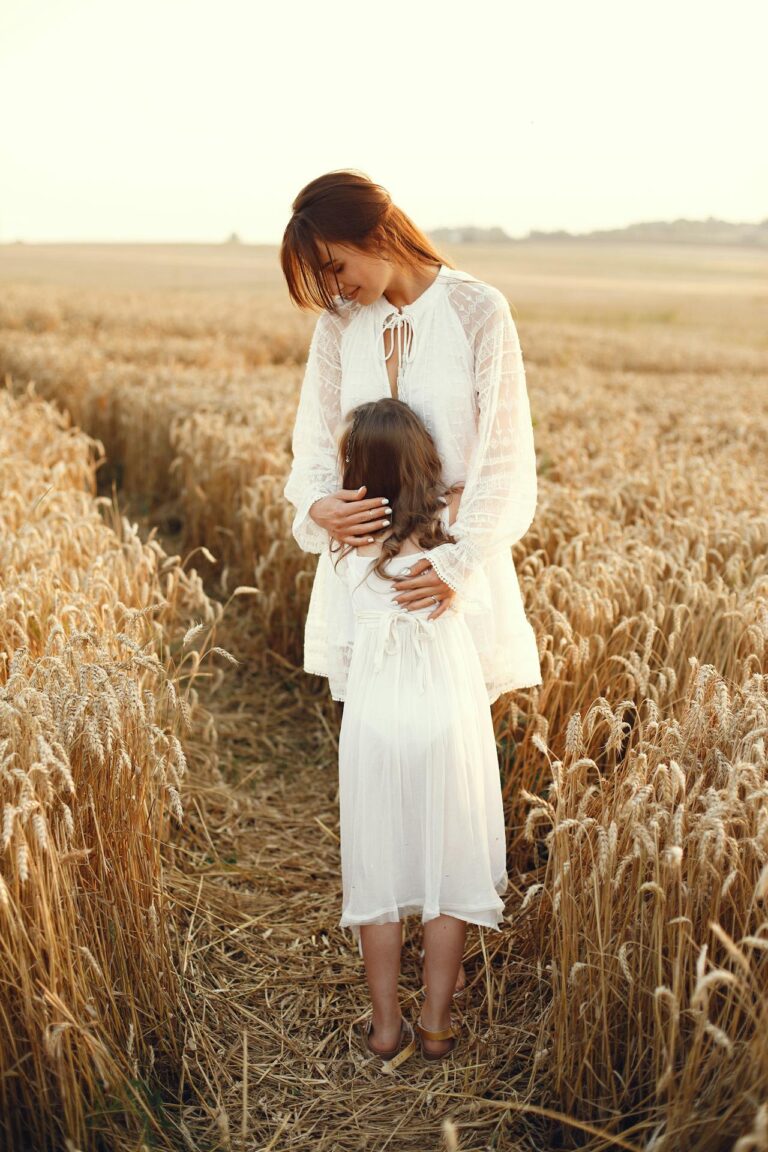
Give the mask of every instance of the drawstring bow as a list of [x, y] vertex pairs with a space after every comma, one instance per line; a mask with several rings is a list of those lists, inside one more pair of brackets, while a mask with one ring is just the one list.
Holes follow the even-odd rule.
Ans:
[[371, 625], [376, 628], [374, 667], [378, 671], [382, 667], [384, 655], [391, 655], [398, 651], [401, 642], [398, 622], [405, 622], [413, 630], [413, 640], [419, 668], [419, 691], [422, 695], [426, 688], [426, 653], [422, 644], [433, 639], [436, 620], [430, 620], [406, 609], [397, 612], [381, 611], [361, 611], [356, 614], [357, 619]]
[[412, 362], [414, 354], [414, 341], [415, 335], [412, 319], [407, 313], [395, 311], [387, 318], [381, 328], [382, 343], [385, 347], [385, 334], [388, 330], [391, 334], [389, 351], [383, 355], [386, 362], [394, 352], [395, 340], [397, 334], [398, 352], [398, 366], [397, 381], [398, 389], [406, 365]]

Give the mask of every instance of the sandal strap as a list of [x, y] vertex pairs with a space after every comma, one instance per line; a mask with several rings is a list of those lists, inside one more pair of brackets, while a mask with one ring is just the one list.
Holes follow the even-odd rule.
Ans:
[[382, 1071], [388, 1074], [392, 1072], [402, 1063], [415, 1053], [416, 1047], [416, 1042], [414, 1033], [410, 1022], [406, 1021], [403, 1031], [410, 1037], [409, 1043], [404, 1047], [393, 1057], [389, 1060], [384, 1062], [382, 1066]]
[[446, 1029], [435, 1031], [426, 1029], [419, 1020], [415, 1025], [421, 1036], [428, 1040], [435, 1041], [445, 1040], [455, 1038], [456, 1034], [453, 1025]]
[[[404, 1039], [409, 1036], [409, 1042], [398, 1049], [389, 1057], [382, 1053], [376, 1053], [366, 1044], [369, 1054], [382, 1060], [382, 1071], [389, 1073], [393, 1071], [416, 1051], [416, 1041], [412, 1025], [403, 1015], [401, 1022], [401, 1027], [399, 1039], [399, 1045], [403, 1045]], [[366, 1040], [371, 1034], [373, 1022], [370, 1017], [365, 1024], [365, 1032]]]

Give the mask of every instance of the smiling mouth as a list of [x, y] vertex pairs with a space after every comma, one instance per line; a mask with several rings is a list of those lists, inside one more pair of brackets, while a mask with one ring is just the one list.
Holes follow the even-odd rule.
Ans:
[[355, 296], [358, 291], [358, 287], [352, 292], [348, 292], [345, 294], [347, 299], [351, 299]]

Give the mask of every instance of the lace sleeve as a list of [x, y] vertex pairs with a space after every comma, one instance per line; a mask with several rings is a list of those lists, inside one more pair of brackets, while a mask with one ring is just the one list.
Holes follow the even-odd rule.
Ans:
[[430, 562], [440, 578], [454, 590], [465, 611], [481, 611], [483, 606], [475, 594], [475, 573], [486, 558], [522, 539], [533, 520], [537, 497], [537, 478], [532, 422], [519, 339], [506, 296], [491, 287], [487, 306], [482, 310], [480, 322], [473, 337], [476, 394], [479, 410], [478, 430], [457, 518], [450, 528], [458, 543], [445, 543], [430, 551]]
[[341, 373], [340, 336], [334, 317], [325, 309], [319, 316], [311, 340], [292, 438], [292, 466], [284, 491], [284, 497], [297, 508], [291, 531], [302, 550], [314, 553], [322, 553], [329, 543], [329, 532], [314, 522], [309, 515], [309, 509], [316, 500], [341, 488], [338, 465], [335, 432], [341, 419], [340, 402]]

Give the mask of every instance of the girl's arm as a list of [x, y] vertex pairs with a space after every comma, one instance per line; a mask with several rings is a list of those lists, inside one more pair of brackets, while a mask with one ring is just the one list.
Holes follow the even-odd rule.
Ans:
[[472, 340], [474, 353], [476, 394], [479, 410], [478, 436], [467, 473], [460, 509], [451, 530], [458, 543], [443, 543], [430, 551], [430, 562], [439, 577], [456, 591], [466, 610], [482, 610], [480, 603], [473, 605], [472, 574], [486, 558], [512, 545], [526, 533], [534, 517], [538, 492], [532, 422], [519, 340], [507, 299], [499, 290], [489, 286], [487, 301]]
[[284, 491], [284, 497], [297, 508], [291, 531], [299, 546], [306, 552], [321, 553], [328, 547], [329, 532], [315, 523], [309, 515], [309, 509], [315, 501], [341, 489], [341, 481], [338, 472], [338, 447], [334, 433], [341, 420], [340, 401], [341, 379], [340, 334], [337, 318], [327, 310], [323, 310], [317, 320], [310, 345], [292, 438], [293, 463]]

